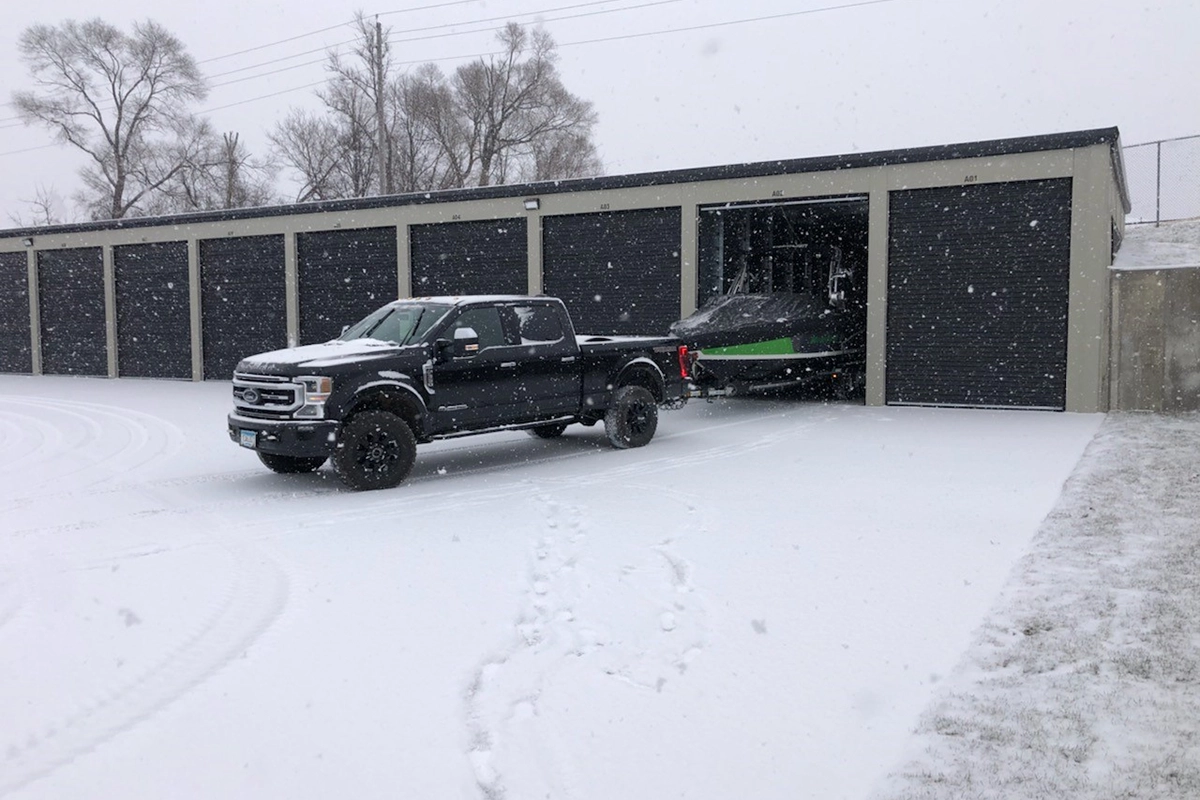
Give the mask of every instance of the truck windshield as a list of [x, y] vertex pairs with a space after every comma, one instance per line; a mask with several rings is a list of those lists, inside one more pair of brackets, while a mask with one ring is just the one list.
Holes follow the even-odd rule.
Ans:
[[359, 339], [374, 339], [402, 345], [416, 343], [453, 307], [447, 304], [431, 303], [407, 303], [399, 305], [391, 305], [381, 308], [349, 328], [338, 339], [345, 341]]

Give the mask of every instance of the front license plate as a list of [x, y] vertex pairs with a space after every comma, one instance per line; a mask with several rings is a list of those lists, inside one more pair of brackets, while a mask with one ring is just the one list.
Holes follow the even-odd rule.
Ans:
[[242, 447], [253, 448], [257, 445], [257, 432], [255, 431], [243, 429], [239, 431], [239, 442]]

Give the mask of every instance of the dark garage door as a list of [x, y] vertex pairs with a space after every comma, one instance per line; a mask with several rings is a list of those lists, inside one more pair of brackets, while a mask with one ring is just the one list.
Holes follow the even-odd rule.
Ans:
[[343, 326], [353, 323], [397, 296], [397, 235], [395, 226], [377, 228], [309, 233], [297, 235], [297, 257], [299, 309], [299, 341], [304, 344], [326, 341], [340, 335]]
[[41, 326], [41, 348], [43, 372], [47, 374], [70, 374], [100, 376], [108, 374], [106, 325], [102, 252], [99, 247], [38, 252], [39, 303]]
[[410, 227], [410, 250], [412, 295], [417, 296], [477, 294], [525, 294], [528, 289], [527, 225], [524, 217], [498, 220], [419, 225]]
[[287, 327], [283, 235], [270, 235], [200, 241], [204, 378], [229, 380], [238, 361], [248, 355], [286, 347]]
[[1071, 179], [1056, 179], [891, 192], [890, 197], [886, 395], [888, 402], [939, 405], [1064, 408], [1065, 386], [1071, 219]]
[[26, 252], [0, 253], [0, 372], [11, 373], [32, 373], [31, 335], [27, 259]]
[[679, 208], [654, 209], [549, 217], [543, 220], [543, 284], [545, 293], [562, 298], [569, 308], [578, 331], [590, 334], [663, 334], [680, 315], [680, 259], [681, 213]]
[[113, 257], [117, 318], [118, 373], [123, 376], [167, 378], [190, 378], [192, 374], [187, 242], [161, 242], [113, 247]]

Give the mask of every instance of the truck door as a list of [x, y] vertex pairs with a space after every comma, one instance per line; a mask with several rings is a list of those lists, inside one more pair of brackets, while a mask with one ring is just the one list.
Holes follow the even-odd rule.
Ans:
[[578, 346], [572, 334], [563, 324], [559, 306], [543, 303], [508, 305], [506, 322], [516, 328], [515, 338], [519, 343], [522, 379], [519, 390], [524, 413], [531, 418], [572, 414], [578, 412], [581, 395], [581, 369]]
[[518, 373], [511, 344], [507, 339], [498, 308], [493, 306], [464, 309], [438, 337], [453, 340], [455, 329], [472, 328], [480, 339], [476, 354], [449, 357], [433, 365], [434, 391], [429, 403], [434, 415], [434, 427], [437, 432], [488, 427], [508, 421], [504, 416], [518, 391]]

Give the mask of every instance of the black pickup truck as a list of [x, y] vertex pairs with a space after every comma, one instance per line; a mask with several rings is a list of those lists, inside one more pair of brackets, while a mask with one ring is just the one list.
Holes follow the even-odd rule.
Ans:
[[312, 472], [331, 458], [335, 472], [352, 489], [375, 489], [396, 486], [410, 474], [418, 442], [507, 429], [524, 429], [541, 438], [556, 438], [572, 423], [591, 425], [603, 420], [609, 442], [617, 448], [639, 447], [651, 441], [657, 426], [658, 406], [682, 405], [692, 359], [686, 347], [672, 337], [577, 336], [564, 304], [556, 298], [524, 296], [423, 297], [389, 303], [348, 329], [337, 340], [250, 356], [239, 363], [233, 377], [234, 412], [227, 419], [231, 440], [256, 452], [265, 466], [279, 473]]

